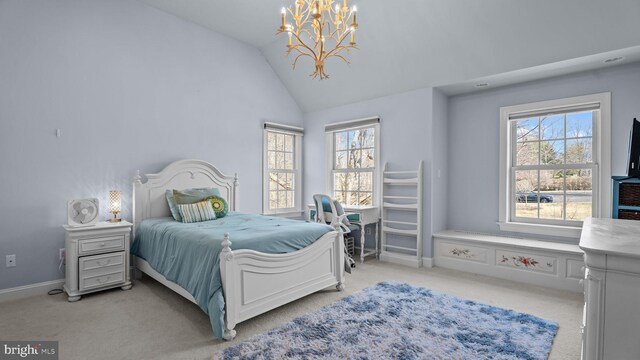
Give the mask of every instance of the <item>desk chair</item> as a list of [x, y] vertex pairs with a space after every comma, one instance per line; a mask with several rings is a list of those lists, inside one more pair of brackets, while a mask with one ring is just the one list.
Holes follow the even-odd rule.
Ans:
[[316, 222], [328, 224], [338, 230], [341, 228], [343, 231], [345, 243], [345, 253], [348, 258], [349, 266], [353, 268], [355, 267], [355, 261], [353, 260], [354, 252], [354, 242], [355, 236], [351, 233], [354, 231], [361, 231], [360, 225], [350, 223], [348, 218], [350, 214], [344, 212], [341, 204], [327, 195], [321, 194], [315, 194], [313, 197], [316, 209], [314, 218]]

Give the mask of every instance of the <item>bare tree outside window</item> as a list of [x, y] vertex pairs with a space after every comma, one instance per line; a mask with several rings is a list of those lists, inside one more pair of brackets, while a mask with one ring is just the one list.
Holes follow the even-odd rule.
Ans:
[[571, 112], [514, 120], [512, 124], [515, 141], [513, 149], [513, 187], [515, 191], [515, 217], [523, 219], [545, 219], [565, 221], [580, 221], [592, 215], [593, 181], [593, 135], [594, 111]]
[[269, 182], [268, 190], [269, 194], [269, 207], [271, 210], [282, 209], [290, 209], [295, 207], [295, 193], [294, 189], [295, 183], [295, 135], [269, 131], [267, 134], [267, 155]]
[[335, 199], [344, 204], [349, 205], [371, 205], [373, 202], [373, 175], [375, 168], [375, 127], [365, 128], [341, 131], [333, 133], [334, 146], [333, 178], [334, 194]]

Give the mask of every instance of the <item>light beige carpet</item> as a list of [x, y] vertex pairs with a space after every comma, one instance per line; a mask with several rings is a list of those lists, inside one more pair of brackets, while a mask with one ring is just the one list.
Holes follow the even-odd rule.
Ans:
[[580, 359], [580, 327], [583, 299], [581, 294], [533, 286], [477, 275], [438, 268], [426, 269], [415, 269], [369, 260], [363, 264], [358, 263], [352, 274], [347, 277], [346, 291], [342, 292], [330, 290], [314, 294], [240, 324], [236, 328], [239, 336], [231, 343], [212, 339], [208, 317], [196, 306], [148, 277], [136, 280], [133, 289], [126, 291], [116, 289], [85, 296], [77, 303], [67, 303], [65, 295], [40, 296], [0, 303], [0, 340], [59, 340], [60, 359], [210, 359], [215, 351], [285, 323], [299, 316], [384, 280], [401, 281], [492, 305], [527, 313], [558, 322], [560, 329], [554, 341], [550, 359]]

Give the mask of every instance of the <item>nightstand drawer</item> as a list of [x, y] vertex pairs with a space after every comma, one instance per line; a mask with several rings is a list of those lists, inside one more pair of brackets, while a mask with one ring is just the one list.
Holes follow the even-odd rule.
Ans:
[[123, 250], [122, 252], [105, 254], [90, 256], [83, 257], [79, 259], [79, 271], [86, 271], [105, 267], [123, 265], [125, 258], [124, 259], [125, 253]]
[[78, 253], [81, 254], [100, 253], [120, 250], [124, 250], [124, 246], [125, 240], [123, 235], [118, 235], [116, 236], [102, 237], [89, 239], [79, 240], [78, 243]]
[[84, 291], [120, 283], [123, 283], [125, 278], [125, 271], [124, 266], [121, 265], [117, 266], [113, 266], [85, 271], [80, 271], [79, 288], [80, 291]]

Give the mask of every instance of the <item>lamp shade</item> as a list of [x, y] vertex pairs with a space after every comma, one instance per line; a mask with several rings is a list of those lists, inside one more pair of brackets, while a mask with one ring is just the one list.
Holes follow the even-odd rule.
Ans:
[[121, 212], [121, 192], [117, 191], [110, 191], [109, 194], [109, 208], [110, 212], [116, 214]]

